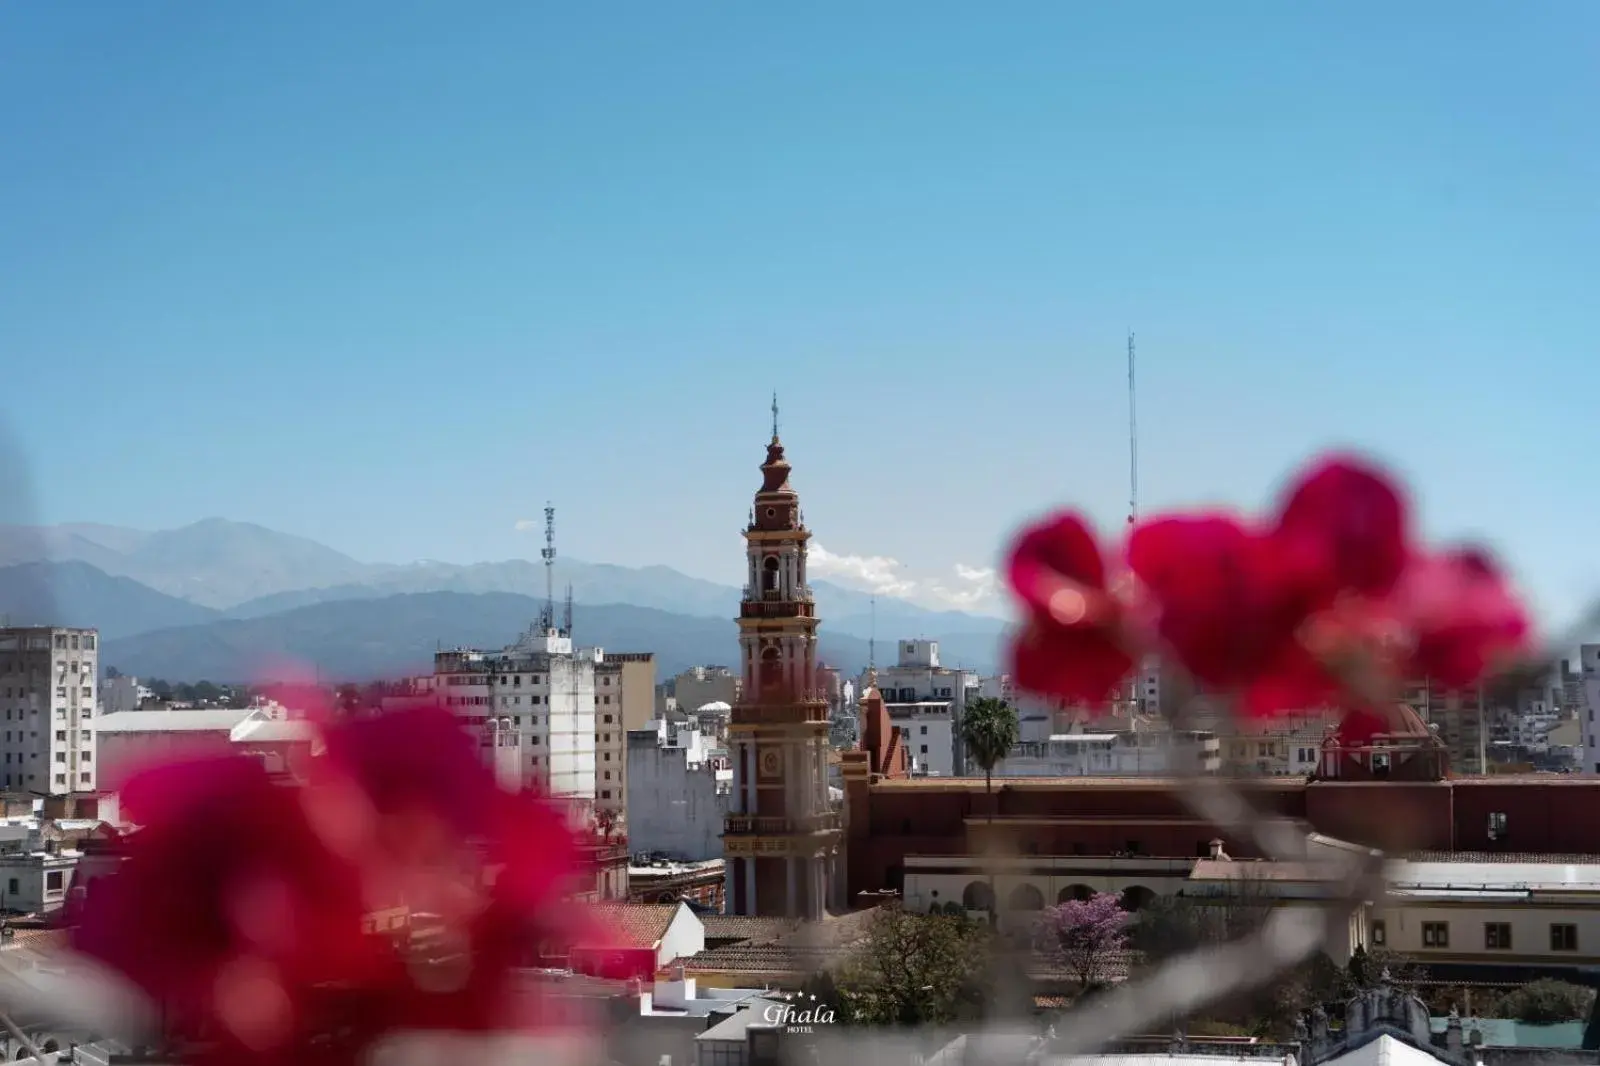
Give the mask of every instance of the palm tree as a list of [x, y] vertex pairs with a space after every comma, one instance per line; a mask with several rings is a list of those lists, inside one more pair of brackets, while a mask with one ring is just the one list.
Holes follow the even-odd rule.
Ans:
[[986, 783], [986, 795], [992, 792], [992, 771], [1019, 741], [1018, 717], [1015, 709], [1001, 699], [980, 696], [966, 706], [962, 726], [962, 739], [967, 755], [984, 771]]
[[[994, 768], [1015, 746], [1020, 736], [1016, 710], [1003, 700], [989, 697], [979, 697], [966, 706], [961, 729], [963, 744], [967, 755], [985, 772], [987, 819], [992, 823], [993, 810], [992, 791], [992, 773]], [[991, 900], [991, 924], [997, 919], [999, 906], [992, 868], [989, 876]]]

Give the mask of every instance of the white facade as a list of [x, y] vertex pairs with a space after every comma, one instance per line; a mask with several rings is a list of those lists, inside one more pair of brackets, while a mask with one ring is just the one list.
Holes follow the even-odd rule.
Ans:
[[437, 654], [432, 685], [446, 706], [470, 724], [486, 728], [493, 718], [498, 734], [515, 733], [522, 753], [522, 783], [538, 785], [552, 796], [594, 804], [601, 773], [611, 774], [614, 787], [621, 789], [621, 768], [596, 772], [596, 665], [604, 660], [600, 649], [574, 649], [571, 638], [556, 631], [531, 631], [515, 645], [499, 651], [450, 651]]
[[877, 685], [896, 728], [901, 730], [918, 772], [939, 776], [960, 776], [966, 772], [960, 732], [967, 704], [981, 692], [979, 675], [971, 671], [941, 667], [937, 640], [901, 640], [898, 645], [898, 664], [877, 670]]
[[1186, 771], [1193, 746], [1198, 745], [1202, 773], [1216, 773], [1221, 764], [1219, 740], [1208, 734], [1174, 733], [1169, 731], [1057, 734], [1042, 742], [1020, 742], [1013, 751], [995, 767], [993, 775], [1011, 777], [1033, 776], [1052, 777], [1169, 775]]
[[1386, 867], [1391, 887], [1388, 899], [1374, 908], [1371, 940], [1420, 961], [1473, 959], [1518, 964], [1593, 966], [1600, 960], [1600, 864], [1510, 862], [1394, 861]]
[[954, 760], [955, 738], [955, 720], [949, 701], [931, 701], [906, 703], [886, 703], [886, 709], [911, 761], [911, 769], [914, 774], [947, 777], [956, 775]]
[[79, 857], [75, 851], [39, 851], [0, 854], [0, 910], [23, 914], [48, 914], [65, 906]]
[[627, 748], [628, 802], [627, 818], [630, 849], [636, 854], [648, 853], [691, 862], [721, 858], [724, 816], [728, 814], [733, 782], [732, 764], [726, 750], [712, 747], [706, 735], [689, 726], [658, 720], [650, 728], [629, 731]]
[[94, 721], [97, 704], [98, 638], [97, 630], [53, 627], [0, 627], [0, 709], [5, 714], [0, 733], [0, 787], [39, 794], [64, 794], [95, 791], [98, 786]]

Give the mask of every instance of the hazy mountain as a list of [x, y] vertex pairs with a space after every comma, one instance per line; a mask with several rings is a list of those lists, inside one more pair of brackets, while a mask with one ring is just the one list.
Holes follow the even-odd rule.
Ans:
[[45, 624], [97, 627], [106, 640], [161, 628], [197, 624], [218, 617], [214, 610], [158, 592], [129, 578], [112, 576], [86, 563], [76, 561], [52, 563], [35, 562], [0, 568], [0, 615], [13, 625]]
[[[331, 679], [360, 680], [431, 671], [432, 655], [438, 646], [498, 647], [513, 642], [537, 614], [542, 600], [519, 595], [438, 592], [321, 603], [254, 619], [230, 619], [105, 641], [102, 662], [136, 676], [237, 681], [256, 679], [277, 664], [296, 663]], [[737, 628], [733, 620], [686, 616], [635, 605], [578, 605], [574, 612], [577, 643], [619, 651], [650, 650], [657, 654], [658, 677], [665, 678], [697, 663], [735, 663]], [[852, 674], [865, 667], [867, 643], [849, 636], [823, 634], [820, 643], [821, 658]]]
[[[246, 621], [309, 606], [432, 592], [520, 594], [542, 599], [546, 580], [542, 565], [524, 560], [469, 565], [429, 562], [398, 566], [363, 563], [310, 540], [245, 523], [210, 519], [175, 530], [148, 532], [98, 524], [0, 528], [0, 565], [55, 560], [55, 566], [76, 562], [147, 586], [154, 598], [141, 599], [125, 588], [115, 595], [82, 572], [61, 571], [59, 579], [72, 587], [73, 619], [87, 618], [90, 606], [106, 612], [97, 623], [107, 634], [127, 635], [203, 620], [209, 615], [175, 612], [172, 596]], [[968, 665], [994, 660], [994, 643], [1004, 624], [999, 619], [956, 612], [930, 611], [896, 598], [878, 597], [875, 614], [871, 595], [815, 579], [812, 583], [826, 634], [878, 639], [881, 663], [894, 661], [894, 640], [911, 636], [940, 638], [945, 662]], [[562, 598], [569, 582], [578, 603], [622, 604], [726, 622], [736, 616], [741, 589], [689, 576], [665, 566], [634, 568], [562, 558], [556, 566], [557, 597]], [[40, 608], [47, 600], [43, 586], [50, 571], [39, 571], [30, 581], [37, 591], [12, 594], [13, 610]], [[138, 616], [141, 601], [150, 605], [145, 617]]]
[[362, 563], [313, 541], [255, 525], [211, 518], [174, 530], [147, 532], [90, 524], [45, 527], [0, 527], [0, 563], [80, 561], [113, 575], [128, 577], [160, 592], [209, 607], [225, 607], [259, 596], [294, 589], [351, 583], [382, 572], [386, 568]]
[[[239, 618], [259, 617], [310, 604], [352, 599], [371, 599], [400, 594], [446, 591], [473, 594], [496, 592], [527, 595], [543, 600], [546, 580], [543, 566], [522, 559], [465, 566], [434, 562], [395, 567], [362, 581], [319, 588], [304, 588], [256, 598], [234, 606], [226, 613]], [[563, 559], [556, 568], [556, 598], [564, 599], [567, 584], [571, 584], [575, 601], [590, 603], [623, 603], [692, 615], [729, 619], [737, 613], [739, 590], [682, 574], [665, 566], [633, 568]]]

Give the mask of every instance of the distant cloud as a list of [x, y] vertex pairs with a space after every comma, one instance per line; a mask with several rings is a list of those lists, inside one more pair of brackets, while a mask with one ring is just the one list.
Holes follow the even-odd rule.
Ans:
[[907, 600], [931, 608], [988, 613], [998, 610], [996, 575], [992, 568], [955, 563], [946, 574], [925, 576], [912, 575], [901, 561], [889, 556], [835, 554], [814, 541], [808, 550], [808, 566], [812, 572], [858, 590]]
[[543, 523], [539, 520], [531, 519], [520, 519], [515, 522], [514, 527], [515, 531], [520, 532], [534, 531], [542, 528]]
[[907, 598], [916, 588], [916, 582], [907, 578], [901, 572], [905, 565], [892, 557], [880, 556], [843, 555], [832, 553], [819, 544], [813, 543], [807, 552], [807, 563], [810, 570], [818, 575], [838, 578], [843, 583], [874, 593]]

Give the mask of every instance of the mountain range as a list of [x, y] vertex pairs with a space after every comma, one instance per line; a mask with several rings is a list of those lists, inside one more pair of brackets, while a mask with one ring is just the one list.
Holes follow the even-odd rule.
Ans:
[[[102, 663], [135, 675], [181, 680], [247, 681], [283, 659], [317, 667], [328, 678], [359, 680], [427, 670], [437, 646], [499, 647], [510, 642], [539, 614], [545, 580], [541, 565], [522, 560], [466, 565], [432, 562], [399, 565], [364, 563], [313, 541], [247, 523], [210, 518], [179, 529], [149, 532], [106, 525], [0, 526], [0, 614], [11, 624], [95, 625], [102, 633]], [[666, 566], [629, 567], [562, 559], [555, 571], [559, 588], [573, 588], [575, 636], [580, 643], [624, 651], [656, 651], [662, 678], [695, 664], [735, 662], [738, 588], [689, 576]], [[892, 641], [916, 635], [940, 640], [944, 662], [992, 670], [1004, 622], [993, 617], [930, 610], [890, 597], [879, 597], [813, 580], [822, 623], [821, 658], [852, 674], [867, 665], [875, 634], [892, 660]]]

